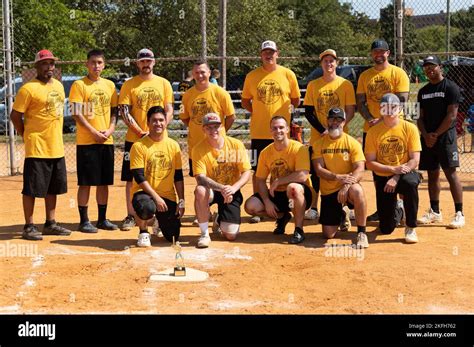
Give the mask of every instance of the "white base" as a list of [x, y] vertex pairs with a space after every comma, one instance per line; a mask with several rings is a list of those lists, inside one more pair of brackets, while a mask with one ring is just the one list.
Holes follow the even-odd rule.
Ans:
[[156, 274], [152, 274], [150, 277], [150, 281], [174, 282], [201, 282], [207, 280], [209, 277], [208, 273], [198, 270], [186, 267], [186, 276], [174, 276], [174, 269], [172, 268], [167, 269]]

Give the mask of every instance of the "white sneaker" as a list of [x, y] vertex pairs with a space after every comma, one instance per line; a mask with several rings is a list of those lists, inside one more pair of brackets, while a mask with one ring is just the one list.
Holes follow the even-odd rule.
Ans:
[[406, 243], [412, 244], [418, 242], [418, 238], [416, 233], [415, 228], [406, 227], [405, 230], [405, 239]]
[[355, 212], [353, 208], [351, 211], [350, 209], [349, 216], [350, 220], [355, 220]]
[[319, 214], [317, 209], [316, 209], [311, 208], [305, 212], [304, 219], [307, 220], [317, 220], [315, 219], [319, 218]]
[[253, 224], [261, 222], [262, 219], [264, 219], [259, 216], [251, 216], [250, 221], [249, 219], [249, 223]]
[[137, 246], [140, 247], [151, 247], [150, 233], [140, 233], [138, 237]]
[[159, 226], [158, 221], [159, 220], [155, 219], [153, 224], [152, 229], [153, 234], [157, 236], [158, 237], [163, 237], [163, 234]]
[[452, 229], [456, 229], [461, 228], [465, 225], [465, 218], [461, 211], [457, 211], [453, 219], [449, 225], [448, 224], [448, 228]]
[[434, 212], [430, 207], [423, 216], [419, 219], [416, 221], [420, 224], [424, 224], [437, 223], [442, 222], [442, 216], [441, 212], [439, 213]]
[[203, 236], [205, 235], [201, 235], [201, 236], [198, 241], [197, 246], [197, 248], [205, 248], [209, 247], [210, 243], [211, 243], [211, 239], [209, 235]]
[[218, 213], [214, 213], [213, 218], [212, 232], [218, 234], [222, 233], [221, 232], [220, 226], [218, 222], [218, 217], [219, 217]]
[[368, 238], [365, 232], [358, 232], [357, 237], [357, 244], [356, 242], [357, 247], [362, 248], [367, 248], [369, 247]]

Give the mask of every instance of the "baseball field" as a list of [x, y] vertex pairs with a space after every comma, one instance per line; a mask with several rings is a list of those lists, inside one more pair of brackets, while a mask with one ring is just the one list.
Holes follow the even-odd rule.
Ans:
[[[443, 225], [432, 225], [418, 228], [419, 244], [405, 244], [403, 227], [398, 227], [392, 235], [382, 235], [375, 231], [376, 223], [368, 223], [369, 249], [357, 250], [350, 246], [355, 237], [355, 226], [329, 241], [322, 238], [321, 225], [305, 220], [306, 241], [299, 245], [287, 244], [294, 227], [291, 221], [284, 236], [272, 235], [274, 221], [267, 218], [260, 224], [250, 224], [244, 211], [241, 233], [236, 241], [230, 243], [214, 233], [209, 249], [196, 249], [199, 229], [192, 226], [194, 180], [185, 177], [186, 213], [181, 231], [182, 252], [186, 267], [207, 272], [209, 276], [206, 281], [193, 283], [151, 281], [149, 276], [174, 266], [175, 252], [163, 238], [152, 236], [152, 248], [136, 248], [137, 227], [130, 231], [102, 231], [94, 235], [75, 232], [69, 237], [45, 236], [43, 241], [33, 242], [21, 239], [23, 220], [21, 197], [22, 176], [1, 177], [0, 225], [0, 314], [42, 313], [46, 314], [79, 313], [187, 313], [308, 314], [379, 314], [433, 314], [474, 313], [474, 251], [472, 222], [474, 218], [474, 180], [472, 175], [462, 174], [466, 227], [458, 230], [449, 230]], [[69, 174], [69, 192], [58, 198], [57, 220], [70, 229], [77, 230], [78, 216], [76, 199], [77, 189], [76, 174]], [[117, 224], [125, 216], [124, 185], [116, 174], [115, 184], [110, 190], [108, 217]], [[445, 224], [449, 222], [455, 210], [446, 180], [442, 179], [441, 206]], [[369, 214], [375, 210], [375, 195], [370, 173], [366, 172], [362, 183], [367, 196]], [[420, 216], [429, 204], [426, 180], [420, 186]], [[35, 210], [35, 223], [44, 223], [44, 200], [38, 198]], [[93, 190], [88, 214], [93, 222], [98, 214]], [[243, 190], [244, 198], [251, 195], [251, 185], [247, 184]]]

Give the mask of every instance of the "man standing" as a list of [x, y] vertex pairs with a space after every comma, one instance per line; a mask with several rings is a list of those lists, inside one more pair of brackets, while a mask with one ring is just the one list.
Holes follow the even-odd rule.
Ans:
[[[275, 42], [271, 41], [264, 41], [261, 46], [260, 56], [262, 62], [262, 66], [250, 72], [246, 77], [244, 84], [242, 95], [242, 106], [251, 113], [250, 122], [250, 129], [252, 164], [252, 169], [255, 174], [260, 153], [264, 148], [273, 143], [272, 134], [267, 126], [274, 115], [279, 115], [283, 116], [289, 125], [291, 121], [291, 109], [298, 107], [300, 100], [300, 93], [295, 73], [290, 70], [277, 64], [277, 60], [279, 53]], [[257, 193], [256, 181], [256, 177], [254, 173], [252, 180], [253, 186], [253, 192]], [[250, 221], [252, 223], [257, 223], [261, 220], [259, 216], [253, 216]]]
[[[256, 173], [257, 185], [257, 193], [245, 201], [245, 209], [249, 214], [258, 215], [265, 215], [277, 219], [274, 234], [281, 235], [285, 233], [285, 228], [292, 216], [289, 211], [293, 212], [295, 219], [295, 229], [289, 243], [296, 244], [303, 242], [305, 238], [303, 229], [304, 211], [311, 207], [314, 198], [314, 194], [309, 177], [310, 163], [308, 148], [299, 142], [288, 138], [289, 128], [286, 119], [281, 116], [274, 116], [269, 123], [274, 142], [266, 147], [261, 153]], [[270, 175], [270, 187], [265, 183]]]
[[[165, 133], [168, 122], [165, 110], [160, 106], [152, 106], [147, 113], [147, 119], [149, 134], [133, 144], [131, 151], [131, 171], [134, 179], [131, 192], [132, 196], [132, 204], [137, 216], [137, 222], [140, 231], [137, 243], [139, 247], [151, 247], [150, 235], [147, 229], [148, 222], [155, 214], [164, 236], [169, 242], [178, 241], [180, 233], [180, 219], [183, 215], [185, 210], [184, 197], [184, 186], [182, 170], [181, 153], [179, 145], [176, 141], [168, 137]], [[176, 194], [177, 194], [180, 202], [176, 203]]]
[[369, 248], [368, 239], [366, 233], [366, 226], [367, 204], [363, 189], [360, 183], [364, 170], [365, 158], [361, 146], [358, 141], [343, 132], [346, 117], [343, 109], [338, 107], [329, 109], [326, 122], [328, 134], [315, 142], [312, 157], [315, 170], [321, 179], [321, 215], [319, 220], [323, 227], [323, 235], [327, 238], [333, 238], [336, 234], [343, 212], [343, 206], [347, 205], [355, 209], [355, 217], [357, 225], [357, 247]]
[[247, 152], [242, 142], [224, 135], [222, 131], [222, 117], [214, 113], [207, 113], [202, 120], [202, 129], [206, 137], [193, 148], [193, 169], [197, 184], [195, 191], [195, 209], [201, 234], [197, 244], [198, 248], [207, 248], [211, 241], [208, 230], [209, 206], [215, 203], [218, 205], [218, 214], [214, 221], [213, 228], [214, 232], [220, 231], [227, 240], [235, 240], [239, 232], [241, 221], [241, 205], [243, 201], [243, 197], [240, 191], [241, 187], [247, 183], [251, 174]]
[[157, 76], [153, 73], [153, 67], [155, 63], [154, 55], [151, 50], [144, 48], [138, 52], [136, 64], [139, 71], [139, 75], [132, 78], [124, 83], [121, 89], [119, 97], [119, 112], [121, 116], [128, 128], [125, 141], [124, 155], [121, 176], [121, 180], [126, 182], [126, 195], [127, 215], [122, 223], [121, 230], [129, 230], [135, 225], [134, 212], [131, 200], [132, 175], [130, 171], [130, 150], [134, 142], [148, 134], [147, 115], [148, 110], [153, 106], [159, 106], [164, 107], [167, 124], [172, 120], [173, 112], [173, 94], [171, 85], [169, 81], [161, 77]]
[[402, 194], [406, 215], [405, 239], [407, 243], [417, 243], [418, 239], [415, 229], [417, 225], [418, 197], [418, 186], [421, 181], [419, 173], [415, 171], [419, 162], [421, 146], [418, 130], [415, 125], [400, 118], [401, 108], [400, 100], [396, 95], [389, 93], [383, 96], [380, 105], [380, 112], [383, 121], [370, 128], [367, 134], [365, 153], [368, 169], [373, 171], [376, 190], [377, 209], [380, 217], [379, 230], [384, 234], [391, 234], [402, 218], [404, 213], [403, 208], [397, 204], [397, 193]]
[[[15, 129], [25, 142], [25, 159], [24, 163], [22, 199], [25, 222], [22, 237], [28, 240], [42, 240], [42, 235], [59, 235], [66, 236], [70, 235], [71, 231], [60, 226], [55, 220], [55, 215], [57, 195], [67, 193], [67, 179], [62, 132], [63, 126], [63, 114], [65, 94], [63, 86], [60, 82], [53, 78], [56, 58], [49, 50], [40, 50], [35, 57], [36, 78], [23, 85], [17, 94], [10, 117]], [[35, 201], [36, 197], [45, 199], [46, 221], [41, 233], [34, 224], [33, 216]]]
[[[344, 109], [345, 113], [345, 117], [344, 124], [348, 124], [354, 116], [355, 108], [355, 94], [353, 85], [348, 80], [336, 75], [336, 69], [338, 64], [336, 52], [330, 48], [319, 54], [320, 64], [323, 71], [323, 76], [315, 80], [309, 82], [303, 104], [305, 107], [305, 117], [312, 126], [310, 144], [323, 137], [328, 133], [328, 111], [335, 106]], [[305, 219], [318, 219], [317, 206], [320, 182], [312, 165], [310, 172], [313, 188], [315, 189], [316, 195], [315, 202], [312, 208], [305, 213]], [[310, 156], [312, 153], [312, 147], [310, 147]]]
[[465, 224], [465, 218], [462, 211], [463, 205], [462, 187], [455, 168], [459, 166], [459, 155], [457, 147], [455, 123], [456, 124], [460, 93], [459, 88], [456, 84], [443, 76], [441, 62], [437, 56], [429, 56], [423, 60], [423, 69], [430, 82], [418, 91], [418, 102], [420, 106], [420, 117], [417, 122], [421, 135], [422, 152], [420, 158], [420, 170], [428, 170], [428, 182], [430, 202], [430, 208], [424, 216], [417, 221], [421, 224], [426, 224], [442, 221], [442, 215], [439, 208], [440, 182], [440, 165], [444, 172], [449, 184], [455, 207], [455, 215], [448, 228], [462, 228]]
[[[114, 177], [114, 149], [112, 133], [115, 129], [118, 96], [113, 82], [100, 77], [105, 65], [104, 53], [99, 50], [91, 50], [87, 55], [86, 66], [88, 70], [87, 76], [80, 80], [74, 82], [71, 88], [69, 99], [73, 116], [77, 124], [77, 173], [79, 186], [77, 195], [80, 218], [79, 231], [87, 233], [97, 233], [97, 228], [107, 230], [117, 230], [117, 226], [106, 219], [106, 214], [108, 198], [108, 186], [113, 185]], [[88, 216], [88, 204], [91, 186], [96, 186], [96, 198], [98, 206], [98, 221], [95, 228], [90, 222]]]
[[[365, 120], [363, 131], [363, 147], [365, 151], [365, 142], [368, 129], [382, 121], [380, 110], [380, 103], [383, 95], [390, 93], [396, 94], [403, 105], [408, 100], [408, 96], [410, 84], [408, 76], [404, 70], [389, 63], [388, 60], [390, 53], [389, 47], [386, 41], [378, 39], [371, 44], [371, 56], [375, 65], [361, 74], [358, 81], [357, 92], [357, 106], [360, 113]], [[377, 221], [379, 218], [377, 211], [368, 217], [368, 221]], [[403, 113], [399, 114], [403, 117]]]

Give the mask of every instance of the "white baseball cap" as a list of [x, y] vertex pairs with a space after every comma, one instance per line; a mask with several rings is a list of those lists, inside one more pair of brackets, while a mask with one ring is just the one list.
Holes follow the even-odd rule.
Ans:
[[261, 46], [261, 51], [265, 50], [266, 49], [270, 49], [274, 51], [278, 51], [276, 43], [274, 41], [266, 40], [268, 41], [264, 41]]

